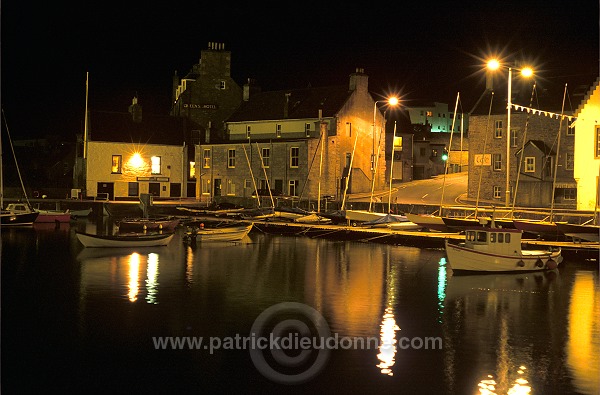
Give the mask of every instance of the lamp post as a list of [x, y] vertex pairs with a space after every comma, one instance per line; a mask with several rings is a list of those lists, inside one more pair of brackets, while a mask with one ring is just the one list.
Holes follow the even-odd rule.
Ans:
[[[506, 146], [506, 174], [505, 197], [505, 206], [510, 207], [510, 158], [511, 136], [511, 119], [512, 97], [512, 67], [506, 67], [508, 70], [508, 85], [507, 108], [507, 131], [506, 135], [507, 139]], [[495, 59], [488, 61], [488, 69], [495, 70], [502, 66], [499, 61]], [[530, 77], [533, 73], [532, 69], [528, 67], [520, 69], [521, 74], [526, 77]]]
[[381, 139], [379, 140], [378, 145], [378, 153], [376, 159], [375, 150], [376, 119], [377, 109], [377, 103], [384, 102], [388, 103], [383, 115], [384, 116], [381, 132], [383, 132], [385, 125], [385, 117], [388, 110], [390, 106], [397, 106], [400, 100], [396, 97], [393, 96], [387, 99], [375, 101], [374, 105], [373, 120], [373, 143], [371, 159], [372, 177], [372, 183], [371, 194], [370, 198], [369, 211], [371, 211], [375, 183], [375, 179], [377, 168], [379, 152], [380, 147]]

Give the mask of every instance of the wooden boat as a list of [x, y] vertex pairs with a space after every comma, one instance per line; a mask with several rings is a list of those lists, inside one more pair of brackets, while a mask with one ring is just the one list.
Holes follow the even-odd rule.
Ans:
[[492, 223], [492, 227], [473, 227], [465, 230], [465, 241], [457, 244], [452, 243], [446, 238], [445, 247], [450, 266], [455, 271], [492, 272], [506, 272], [535, 271], [555, 269], [562, 260], [560, 248], [553, 250], [522, 250], [521, 245], [521, 239], [522, 231], [517, 229], [510, 229], [496, 228]]
[[212, 227], [206, 227], [200, 224], [200, 227], [196, 227], [188, 228], [184, 236], [184, 241], [193, 243], [197, 241], [204, 242], [208, 242], [217, 241], [221, 242], [226, 241], [238, 241], [244, 238], [251, 230], [253, 226], [253, 223], [244, 222], [240, 223], [235, 223]]
[[599, 242], [600, 236], [600, 225], [583, 224], [557, 223], [557, 227], [559, 232], [570, 238], [592, 242]]
[[559, 230], [556, 222], [545, 221], [541, 220], [535, 220], [513, 219], [513, 222], [516, 229], [536, 235], [539, 239], [555, 241], [565, 240], [565, 237]]
[[150, 217], [146, 218], [140, 217], [131, 217], [129, 218], [124, 218], [118, 222], [119, 232], [132, 232], [155, 231], [173, 232], [180, 222], [180, 218], [170, 217]]
[[78, 240], [86, 247], [145, 247], [164, 246], [169, 244], [175, 233], [153, 234], [130, 234], [108, 235], [98, 235], [81, 232], [76, 232]]

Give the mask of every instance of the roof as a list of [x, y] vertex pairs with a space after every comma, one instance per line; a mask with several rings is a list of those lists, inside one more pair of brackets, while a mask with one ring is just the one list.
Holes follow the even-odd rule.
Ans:
[[[335, 86], [333, 87], [323, 87], [263, 92], [251, 95], [248, 101], [244, 101], [238, 109], [228, 118], [226, 122], [236, 122], [266, 120], [315, 118], [319, 117], [319, 110], [322, 110], [322, 117], [334, 117], [353, 93], [347, 86]], [[284, 116], [286, 101], [288, 99], [288, 115]]]
[[143, 113], [141, 118], [141, 122], [134, 122], [132, 114], [125, 112], [95, 111], [91, 111], [89, 117], [89, 125], [88, 138], [92, 141], [99, 141], [156, 144], [171, 145], [183, 145], [184, 137], [182, 119], [169, 116]]
[[542, 152], [542, 153], [547, 156], [549, 155], [553, 155], [557, 154], [553, 151], [553, 149], [548, 146], [544, 141], [540, 140], [529, 140], [526, 145], [532, 145]]

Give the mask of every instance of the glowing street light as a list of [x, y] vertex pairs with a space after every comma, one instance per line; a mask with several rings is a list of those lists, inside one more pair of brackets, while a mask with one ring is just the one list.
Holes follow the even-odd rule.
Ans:
[[369, 211], [371, 211], [375, 182], [375, 178], [377, 167], [381, 139], [379, 140], [378, 144], [377, 159], [375, 153], [376, 129], [376, 125], [377, 103], [386, 102], [386, 108], [383, 115], [383, 123], [381, 129], [382, 133], [384, 129], [386, 121], [385, 119], [387, 111], [390, 107], [396, 107], [399, 103], [399, 98], [393, 96], [386, 99], [382, 100], [375, 101], [374, 105], [373, 118], [373, 143], [371, 159], [372, 179], [372, 183], [371, 194], [370, 198]]
[[[505, 206], [509, 208], [510, 202], [510, 167], [511, 125], [512, 90], [512, 67], [502, 66], [497, 59], [492, 59], [487, 63], [487, 67], [491, 70], [496, 70], [501, 67], [508, 68], [508, 85], [507, 108], [507, 130], [506, 137], [507, 135], [506, 152], [506, 167]], [[529, 67], [525, 67], [520, 69], [515, 69], [520, 71], [522, 76], [527, 77], [531, 77], [533, 74], [533, 70]]]

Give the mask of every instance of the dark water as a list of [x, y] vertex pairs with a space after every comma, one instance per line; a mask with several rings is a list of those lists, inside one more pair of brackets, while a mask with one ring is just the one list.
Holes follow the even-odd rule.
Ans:
[[[61, 228], [2, 229], [2, 393], [306, 393], [389, 393], [420, 394], [531, 393], [540, 394], [563, 393], [599, 394], [600, 296], [598, 262], [564, 261], [557, 272], [529, 274], [454, 276], [446, 265], [444, 250], [266, 235], [254, 230], [242, 243], [203, 244], [193, 248], [185, 246], [178, 234], [168, 247], [137, 250], [84, 249], [75, 238], [75, 228], [105, 232], [111, 225], [82, 222]], [[248, 340], [252, 329], [257, 336], [310, 334], [330, 339], [329, 347], [319, 350], [249, 350], [235, 344], [235, 338]], [[156, 338], [169, 337], [212, 339], [213, 349], [156, 349]], [[347, 342], [368, 339], [380, 341], [368, 349]]]

